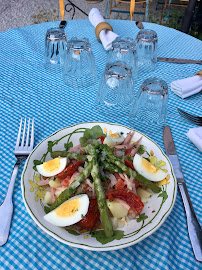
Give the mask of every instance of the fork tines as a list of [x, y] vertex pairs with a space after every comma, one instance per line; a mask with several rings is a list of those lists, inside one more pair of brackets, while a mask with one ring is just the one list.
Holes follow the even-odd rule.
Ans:
[[[15, 150], [19, 150], [24, 148], [27, 149], [33, 149], [34, 141], [34, 119], [30, 120], [30, 117], [27, 124], [27, 120], [25, 117], [24, 124], [23, 123], [23, 119], [21, 118], [19, 130], [17, 138], [16, 147], [15, 145]], [[31, 127], [31, 131], [30, 129]], [[26, 141], [25, 139], [26, 137]]]
[[186, 112], [178, 108], [178, 111], [180, 115], [191, 122], [196, 125], [202, 126], [202, 117], [193, 115]]

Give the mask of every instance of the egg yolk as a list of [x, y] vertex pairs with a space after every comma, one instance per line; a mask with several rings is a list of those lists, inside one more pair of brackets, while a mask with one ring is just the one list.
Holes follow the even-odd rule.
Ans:
[[153, 174], [157, 173], [158, 169], [147, 160], [144, 158], [142, 158], [142, 164], [145, 170], [148, 172]]
[[60, 158], [55, 158], [55, 159], [48, 161], [44, 163], [43, 164], [43, 168], [46, 172], [53, 173], [57, 171], [60, 167]]
[[115, 139], [120, 139], [120, 137], [118, 133], [114, 133], [113, 135], [113, 133], [109, 136]]
[[79, 206], [80, 202], [79, 204], [79, 199], [77, 198], [78, 199], [74, 199], [66, 202], [59, 207], [55, 210], [56, 215], [60, 217], [68, 217], [73, 216], [78, 210]]

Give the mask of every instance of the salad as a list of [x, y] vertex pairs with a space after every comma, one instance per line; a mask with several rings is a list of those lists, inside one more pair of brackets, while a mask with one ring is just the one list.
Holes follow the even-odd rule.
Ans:
[[166, 164], [162, 161], [158, 161], [153, 152], [148, 153], [141, 143], [141, 136], [138, 140], [133, 141], [134, 131], [124, 135], [124, 133], [108, 131], [97, 125], [90, 129], [88, 128], [84, 129], [83, 135], [80, 139], [80, 144], [74, 146], [70, 140], [65, 146], [65, 150], [57, 151], [52, 151], [51, 141], [48, 146], [52, 159], [46, 162], [42, 160], [38, 161], [34, 160], [34, 169], [38, 172], [40, 179], [36, 182], [43, 192], [44, 212], [44, 217], [46, 221], [56, 226], [63, 227], [69, 232], [74, 234], [84, 232], [88, 232], [93, 236], [95, 233], [103, 244], [115, 239], [119, 239], [123, 236], [123, 232], [118, 229], [126, 225], [133, 219], [147, 218], [142, 211], [149, 198], [155, 193], [159, 193], [162, 191], [161, 186], [168, 183], [169, 177], [166, 170], [161, 168]]

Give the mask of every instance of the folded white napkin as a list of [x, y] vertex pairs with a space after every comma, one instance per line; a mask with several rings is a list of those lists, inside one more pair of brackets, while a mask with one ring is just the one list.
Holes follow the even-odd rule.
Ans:
[[198, 149], [202, 152], [202, 127], [197, 127], [193, 128], [189, 129], [189, 130], [186, 135], [187, 135], [187, 136]]
[[173, 81], [171, 84], [171, 90], [176, 94], [182, 98], [185, 98], [197, 93], [201, 91], [202, 89], [202, 75], [195, 75], [195, 76], [179, 80]]
[[[105, 50], [109, 50], [111, 48], [112, 44], [112, 42], [119, 36], [113, 32], [109, 30], [102, 30], [99, 35], [101, 41]], [[105, 21], [100, 12], [97, 8], [92, 8], [89, 14], [89, 20], [94, 27], [96, 28], [97, 25], [101, 22], [105, 22]]]

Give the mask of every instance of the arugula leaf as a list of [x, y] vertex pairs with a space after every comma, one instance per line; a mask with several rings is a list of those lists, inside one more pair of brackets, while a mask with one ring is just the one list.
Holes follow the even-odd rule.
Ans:
[[148, 218], [147, 214], [146, 216], [145, 213], [142, 213], [142, 215], [141, 213], [137, 219], [137, 222], [139, 222], [143, 221]]
[[163, 198], [163, 202], [165, 202], [168, 197], [167, 193], [168, 192], [164, 191], [158, 195], [158, 197], [162, 197]]
[[144, 145], [140, 145], [138, 152], [139, 154], [143, 154], [145, 152]]
[[87, 145], [87, 141], [88, 141], [86, 138], [82, 137], [80, 139], [80, 143], [82, 146], [86, 146]]
[[80, 138], [80, 142], [82, 146], [84, 144], [86, 143], [88, 139], [96, 139], [101, 136], [105, 136], [105, 135], [102, 130], [102, 128], [98, 125], [94, 126], [91, 129], [87, 128], [84, 132], [84, 134], [82, 138]]
[[116, 239], [116, 240], [120, 240], [124, 236], [124, 232], [120, 230], [115, 230], [113, 235], [110, 237], [106, 237], [104, 231], [105, 230], [100, 230], [98, 231], [94, 231], [94, 232], [91, 236], [96, 238], [96, 240], [100, 242], [100, 243], [104, 245], [105, 244], [106, 244]]
[[52, 153], [53, 142], [52, 141], [48, 141], [48, 152]]
[[42, 164], [43, 162], [39, 160], [34, 160], [33, 164], [34, 163], [33, 169], [36, 171], [37, 171], [36, 166]]
[[69, 229], [65, 228], [65, 230], [69, 232], [71, 234], [75, 235], [79, 235], [81, 234], [76, 231], [71, 229]]
[[64, 146], [66, 151], [67, 151], [71, 148], [73, 147], [73, 143], [71, 142], [67, 143], [65, 143]]

